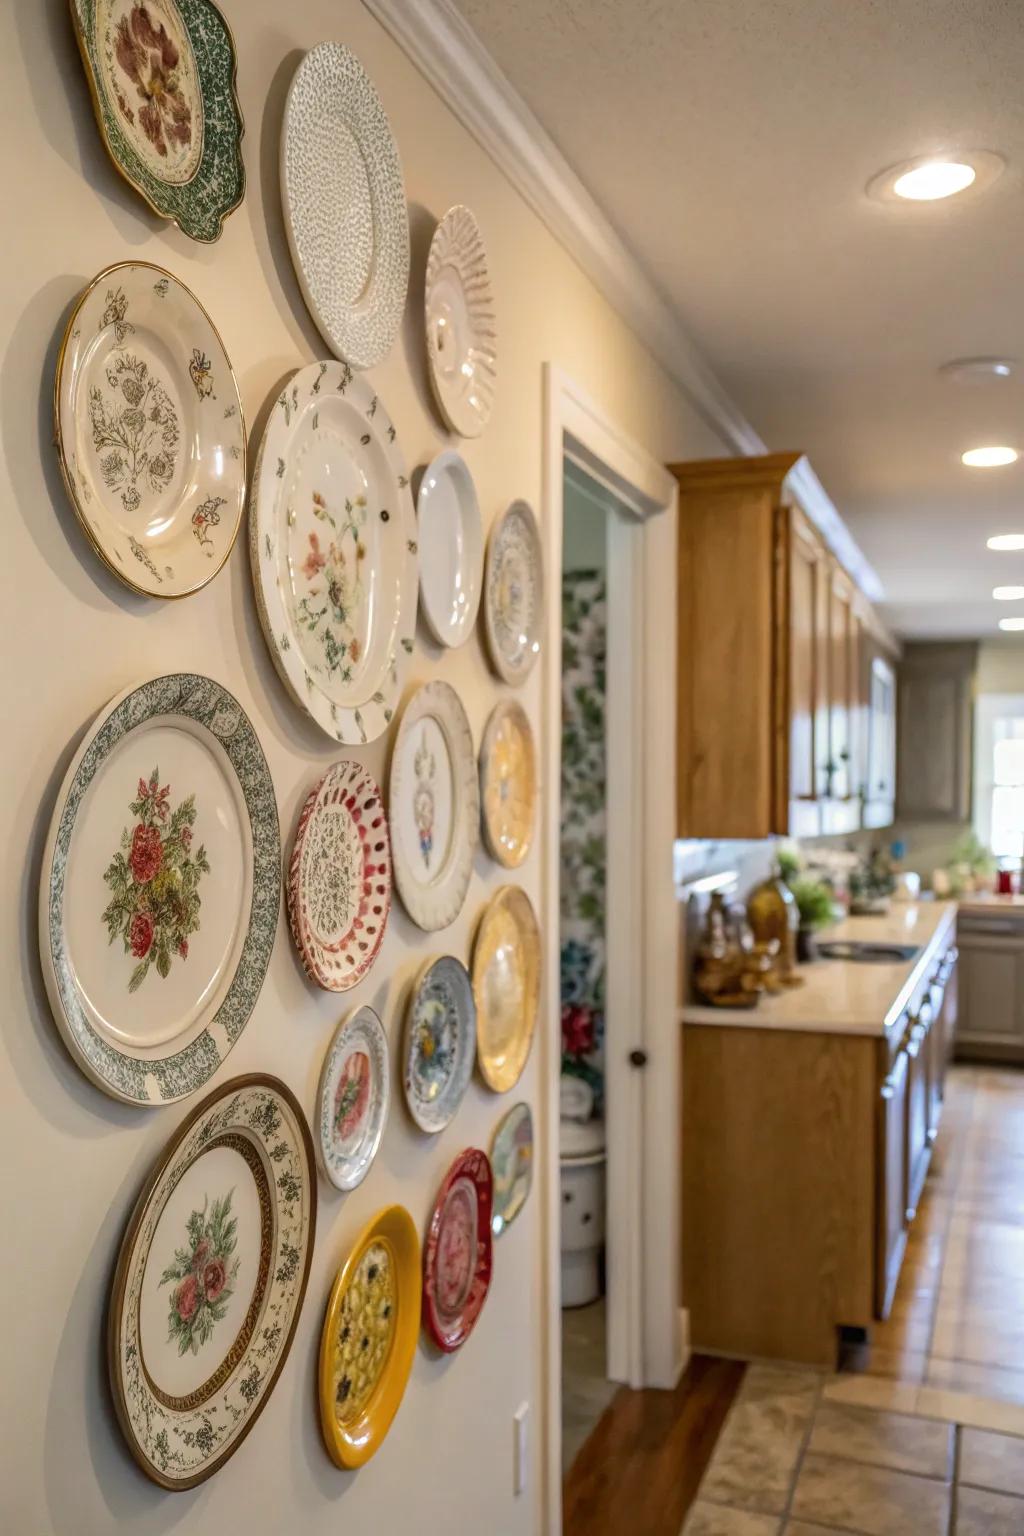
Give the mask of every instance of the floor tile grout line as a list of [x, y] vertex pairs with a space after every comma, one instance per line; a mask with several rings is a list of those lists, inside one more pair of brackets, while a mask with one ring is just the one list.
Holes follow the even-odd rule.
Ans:
[[954, 1427], [953, 1462], [953, 1473], [949, 1517], [947, 1529], [948, 1536], [955, 1536], [958, 1522], [959, 1490], [962, 1426], [957, 1423]]
[[780, 1522], [779, 1531], [784, 1531], [789, 1521], [797, 1484], [818, 1413], [822, 1400], [825, 1378], [823, 1374], [818, 1377], [811, 1411], [803, 1433]]

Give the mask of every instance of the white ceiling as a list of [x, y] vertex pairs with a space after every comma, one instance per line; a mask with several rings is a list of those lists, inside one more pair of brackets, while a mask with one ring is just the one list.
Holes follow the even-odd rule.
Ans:
[[[457, 0], [458, 8], [673, 305], [733, 398], [771, 448], [804, 449], [886, 588], [888, 621], [906, 635], [985, 635], [1018, 606], [991, 602], [996, 582], [1024, 582], [1024, 554], [995, 555], [984, 548], [991, 532], [1024, 531], [1024, 464], [985, 473], [961, 467], [959, 452], [977, 443], [1024, 441], [1024, 0], [541, 0]], [[928, 206], [876, 204], [863, 194], [873, 174], [907, 157], [957, 149], [994, 148], [1009, 160], [1007, 172], [986, 192]], [[937, 367], [953, 357], [984, 354], [1015, 356], [1022, 370], [1010, 383], [965, 389], [938, 378]]]

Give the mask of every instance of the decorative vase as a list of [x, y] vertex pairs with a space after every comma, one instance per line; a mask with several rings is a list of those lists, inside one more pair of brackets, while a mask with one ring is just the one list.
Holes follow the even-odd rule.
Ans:
[[796, 934], [799, 922], [799, 913], [792, 892], [782, 879], [780, 870], [777, 865], [773, 875], [752, 890], [747, 901], [747, 917], [756, 942], [762, 944], [777, 940], [779, 948], [776, 970], [781, 984], [789, 986], [796, 959]]

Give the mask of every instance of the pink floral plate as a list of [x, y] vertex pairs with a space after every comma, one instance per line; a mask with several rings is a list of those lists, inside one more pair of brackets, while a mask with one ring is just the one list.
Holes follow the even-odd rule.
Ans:
[[339, 1025], [325, 1055], [318, 1092], [319, 1149], [322, 1165], [331, 1183], [340, 1190], [351, 1190], [363, 1181], [379, 1148], [389, 1108], [390, 1092], [389, 1052], [387, 1038], [378, 1015], [364, 1005]]
[[439, 1188], [424, 1247], [423, 1313], [429, 1331], [438, 1348], [447, 1354], [458, 1350], [472, 1332], [487, 1297], [492, 1275], [492, 1214], [493, 1180], [489, 1158], [481, 1149], [465, 1149], [453, 1162]]
[[384, 935], [391, 903], [391, 860], [389, 834], [380, 791], [375, 779], [358, 763], [346, 760], [333, 765], [310, 793], [301, 814], [292, 853], [287, 890], [291, 930], [308, 976], [327, 991], [345, 991], [359, 983], [374, 964]]

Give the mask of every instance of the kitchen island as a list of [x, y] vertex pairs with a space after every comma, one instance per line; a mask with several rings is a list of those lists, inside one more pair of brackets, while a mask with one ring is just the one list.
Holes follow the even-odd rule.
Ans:
[[800, 969], [804, 985], [763, 998], [754, 1012], [689, 1005], [680, 1010], [683, 1029], [683, 1285], [693, 1348], [748, 1357], [774, 1357], [834, 1367], [841, 1328], [865, 1329], [888, 1314], [941, 1114], [945, 1069], [952, 1047], [956, 1007], [956, 906], [938, 902], [894, 907], [887, 917], [850, 918], [827, 933], [827, 939], [914, 946], [912, 958], [882, 963], [822, 958]]

